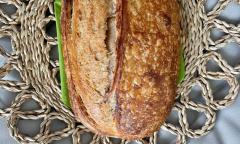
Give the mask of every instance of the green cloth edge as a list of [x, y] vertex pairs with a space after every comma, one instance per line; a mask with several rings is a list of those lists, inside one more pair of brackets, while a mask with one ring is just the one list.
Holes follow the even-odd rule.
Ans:
[[61, 93], [62, 91], [61, 99], [64, 104], [68, 107], [70, 108], [71, 107], [68, 95], [67, 79], [66, 77], [63, 55], [61, 47], [62, 46], [61, 39], [61, 33], [60, 24], [61, 8], [61, 0], [55, 0], [54, 4], [54, 8], [56, 21], [57, 34], [58, 44], [59, 63], [60, 72], [61, 86]]
[[179, 73], [178, 82], [177, 80], [178, 84], [182, 82], [184, 80], [185, 76], [185, 66], [184, 55], [183, 48], [181, 48], [181, 50], [180, 55], [181, 53], [180, 58], [180, 62]]
[[[61, 13], [61, 0], [55, 0], [54, 5], [55, 13], [56, 23], [57, 33], [58, 45], [59, 61], [60, 73], [61, 85], [61, 89], [62, 93], [61, 98], [62, 102], [68, 107], [70, 108], [71, 107], [68, 94], [67, 80], [65, 70], [63, 55], [61, 47], [62, 46], [61, 39], [60, 19]], [[183, 50], [181, 47], [180, 65], [178, 81], [176, 82], [180, 83], [184, 80], [185, 76], [185, 63], [183, 54]]]

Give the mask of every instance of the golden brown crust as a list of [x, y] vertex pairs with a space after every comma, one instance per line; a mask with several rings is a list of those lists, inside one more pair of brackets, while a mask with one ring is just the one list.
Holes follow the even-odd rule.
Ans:
[[67, 81], [69, 89], [70, 99], [72, 109], [76, 110], [75, 111], [76, 120], [80, 121], [92, 131], [96, 133], [98, 133], [99, 130], [94, 126], [96, 125], [94, 121], [90, 119], [85, 107], [84, 106], [81, 99], [76, 92], [74, 83], [73, 82], [73, 76], [71, 71], [73, 66], [71, 63], [74, 64], [74, 62], [72, 62], [72, 58], [76, 57], [75, 56], [73, 52], [71, 51], [75, 49], [69, 49], [69, 47], [72, 47], [72, 32], [71, 28], [72, 22], [71, 24], [72, 14], [71, 16], [72, 5], [71, 0], [63, 0], [62, 5], [61, 27], [62, 39], [62, 49], [64, 53], [64, 60], [67, 77]]
[[117, 123], [118, 130], [119, 130], [126, 135], [132, 134], [133, 135], [147, 135], [154, 132], [163, 123], [169, 112], [173, 103], [177, 85], [176, 81], [178, 72], [179, 44], [179, 20], [177, 6], [173, 0], [165, 2], [160, 0], [147, 1], [131, 0], [130, 1], [124, 0], [123, 9], [123, 21], [125, 22], [124, 33], [124, 39], [121, 46], [125, 49], [121, 77], [117, 93], [118, 95], [117, 100], [118, 108], [116, 113], [118, 114]]
[[[99, 65], [108, 63], [94, 58], [95, 53], [100, 53], [103, 58], [109, 60], [106, 54], [107, 53], [104, 30], [106, 31], [105, 23], [108, 17], [108, 12], [109, 7], [104, 5], [112, 0], [101, 0], [97, 1], [81, 0], [73, 0], [73, 5], [72, 7], [69, 0], [64, 0], [61, 19], [64, 61], [68, 80], [69, 92], [72, 108], [76, 116], [76, 119], [80, 121], [94, 132], [105, 135], [119, 137], [126, 139], [136, 139], [148, 136], [158, 129], [165, 120], [170, 111], [173, 104], [177, 85], [179, 51], [180, 45], [179, 41], [180, 25], [179, 8], [176, 0], [152, 0], [151, 2], [140, 0], [116, 0], [116, 63], [113, 81], [108, 90], [104, 96], [100, 89], [106, 88], [109, 80], [101, 70], [108, 68], [105, 66], [92, 68], [98, 73], [96, 75], [88, 71], [91, 67], [91, 63]], [[103, 83], [104, 87], [99, 86], [99, 81]], [[71, 15], [71, 6], [73, 10]]]

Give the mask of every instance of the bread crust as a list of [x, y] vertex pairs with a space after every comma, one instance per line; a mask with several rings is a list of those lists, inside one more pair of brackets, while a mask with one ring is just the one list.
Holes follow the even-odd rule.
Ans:
[[[104, 33], [106, 30], [105, 23], [108, 17], [108, 7], [104, 5], [111, 0], [100, 0], [96, 1], [82, 0], [72, 0], [72, 5], [70, 0], [63, 0], [61, 22], [64, 62], [68, 85], [70, 101], [77, 120], [81, 122], [92, 131], [99, 134], [127, 139], [137, 139], [149, 136], [155, 131], [157, 131], [170, 112], [173, 104], [176, 93], [179, 61], [180, 49], [180, 19], [178, 3], [174, 0], [154, 0], [150, 1], [138, 0], [112, 0], [116, 2], [116, 54], [114, 74], [113, 80], [108, 84], [109, 79], [106, 79], [105, 73], [100, 70], [97, 71], [96, 78], [88, 71], [90, 61], [100, 65], [106, 61], [102, 62], [91, 57], [99, 52], [104, 58], [110, 61], [105, 53], [106, 45], [105, 41], [106, 37]], [[98, 80], [100, 80], [108, 89], [104, 95], [99, 90]], [[87, 56], [82, 56], [84, 52]], [[94, 70], [99, 70], [95, 67]]]

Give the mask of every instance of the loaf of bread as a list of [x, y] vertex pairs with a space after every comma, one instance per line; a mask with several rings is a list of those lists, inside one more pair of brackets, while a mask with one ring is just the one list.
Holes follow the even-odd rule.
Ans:
[[176, 0], [63, 0], [61, 20], [61, 27], [63, 47], [62, 48], [69, 92], [70, 101], [77, 120], [82, 123], [92, 131], [101, 135], [117, 137], [125, 139], [137, 139], [149, 136], [159, 129], [170, 112], [173, 105], [176, 94], [180, 51], [180, 13], [178, 4]]

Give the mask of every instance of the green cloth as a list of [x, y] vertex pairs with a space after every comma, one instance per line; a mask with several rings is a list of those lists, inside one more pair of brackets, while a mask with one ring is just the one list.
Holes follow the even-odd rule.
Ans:
[[180, 83], [184, 80], [185, 76], [185, 64], [183, 50], [181, 47], [180, 63], [179, 73], [178, 82], [179, 83]]
[[69, 107], [70, 107], [70, 103], [68, 95], [67, 81], [66, 74], [64, 68], [64, 62], [63, 55], [61, 47], [62, 43], [61, 42], [61, 33], [60, 24], [61, 8], [61, 0], [55, 0], [54, 5], [56, 21], [57, 32], [58, 46], [59, 59], [60, 71], [61, 87], [61, 93], [62, 91], [61, 99], [66, 106]]
[[[55, 0], [54, 6], [55, 8], [55, 12], [57, 32], [58, 44], [59, 60], [60, 70], [61, 86], [62, 96], [61, 94], [61, 99], [63, 102], [67, 107], [71, 107], [70, 104], [68, 94], [67, 82], [66, 75], [64, 68], [64, 62], [63, 55], [61, 47], [61, 32], [60, 25], [61, 7], [61, 0]], [[183, 56], [183, 51], [181, 48], [180, 65], [180, 70], [179, 74], [178, 83], [179, 83], [184, 80], [185, 74], [185, 64]]]

